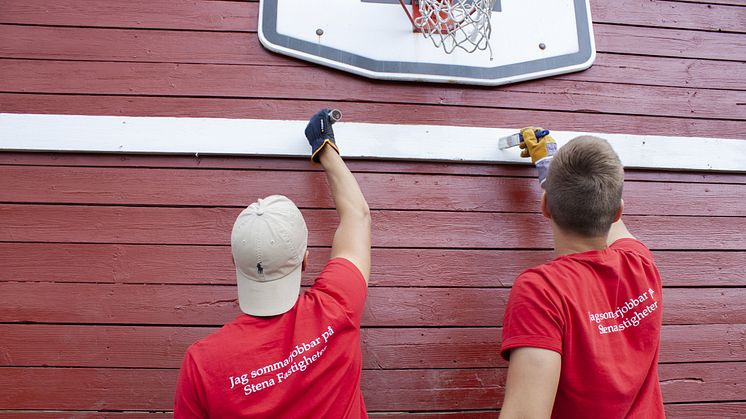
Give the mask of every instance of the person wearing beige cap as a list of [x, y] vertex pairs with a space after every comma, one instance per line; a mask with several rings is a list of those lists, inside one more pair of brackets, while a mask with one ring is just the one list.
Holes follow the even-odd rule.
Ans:
[[360, 386], [362, 360], [360, 342], [360, 325], [370, 271], [371, 221], [368, 205], [355, 179], [338, 153], [328, 109], [323, 109], [311, 118], [305, 132], [312, 149], [312, 160], [322, 164], [339, 216], [339, 223], [333, 239], [330, 259], [309, 290], [301, 293], [301, 272], [306, 268], [308, 231], [302, 214], [291, 200], [279, 194], [257, 200], [238, 215], [231, 234], [231, 248], [237, 276], [239, 306], [243, 313], [216, 332], [190, 346], [183, 360], [177, 384], [174, 409], [174, 418], [367, 418]]

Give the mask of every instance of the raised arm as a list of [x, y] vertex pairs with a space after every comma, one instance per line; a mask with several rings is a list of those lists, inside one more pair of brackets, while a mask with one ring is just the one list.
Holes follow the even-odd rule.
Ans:
[[312, 117], [306, 129], [306, 135], [312, 148], [312, 155], [314, 160], [320, 162], [325, 171], [340, 220], [332, 244], [331, 258], [342, 257], [356, 265], [363, 275], [367, 284], [370, 273], [371, 245], [371, 219], [368, 205], [356, 180], [338, 153], [335, 141], [328, 109], [324, 109]]
[[617, 240], [624, 238], [629, 238], [636, 239], [629, 231], [624, 223], [621, 218], [612, 224], [607, 237], [607, 245], [611, 245], [613, 243]]
[[356, 180], [339, 155], [328, 146], [320, 152], [320, 161], [326, 173], [327, 178], [340, 220], [339, 225], [334, 236], [331, 253], [331, 257], [342, 257], [349, 260], [359, 268], [367, 284], [370, 273], [371, 235], [371, 219], [368, 205], [362, 193]]

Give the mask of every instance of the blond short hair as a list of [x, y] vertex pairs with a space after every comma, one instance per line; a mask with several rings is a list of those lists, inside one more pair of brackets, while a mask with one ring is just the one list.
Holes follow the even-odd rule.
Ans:
[[607, 235], [621, 204], [624, 178], [623, 166], [618, 156], [606, 140], [592, 136], [581, 136], [571, 140], [557, 151], [549, 167], [545, 184], [547, 206], [555, 223], [563, 229], [587, 237], [597, 237]]

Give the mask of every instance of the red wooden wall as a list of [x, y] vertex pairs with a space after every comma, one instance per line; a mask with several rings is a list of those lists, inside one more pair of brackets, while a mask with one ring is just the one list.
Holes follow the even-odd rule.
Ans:
[[[1, 0], [0, 5], [0, 112], [106, 115], [304, 119], [325, 104], [341, 108], [349, 121], [499, 127], [538, 124], [559, 130], [743, 138], [746, 127], [746, 3], [742, 0], [683, 1], [591, 0], [599, 58], [586, 72], [496, 88], [391, 83], [368, 80], [265, 52], [255, 37], [258, 3], [237, 1], [93, 0]], [[170, 417], [174, 383], [185, 348], [238, 314], [228, 236], [235, 216], [252, 200], [273, 193], [286, 193], [301, 207], [310, 227], [311, 272], [317, 272], [327, 257], [335, 216], [318, 167], [302, 159], [10, 153], [0, 153], [0, 418], [115, 417]], [[540, 194], [531, 167], [407, 162], [355, 161], [350, 163], [373, 209], [373, 272], [364, 323], [364, 391], [368, 408], [379, 418], [399, 417], [415, 411], [418, 418], [494, 418], [502, 400], [506, 364], [497, 355], [503, 310], [513, 278], [521, 270], [551, 258], [550, 229], [536, 211]], [[665, 281], [664, 320], [660, 373], [669, 417], [746, 417], [746, 174], [718, 174], [629, 170], [624, 195], [629, 228], [653, 249]]]

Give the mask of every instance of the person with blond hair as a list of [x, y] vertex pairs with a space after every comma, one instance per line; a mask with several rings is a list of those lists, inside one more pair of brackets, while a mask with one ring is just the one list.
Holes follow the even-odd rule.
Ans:
[[500, 414], [501, 419], [524, 418], [643, 418], [665, 418], [657, 367], [662, 319], [662, 290], [661, 279], [650, 250], [630, 233], [622, 221], [624, 171], [620, 160], [608, 142], [600, 138], [589, 136], [575, 138], [559, 149], [550, 134], [536, 139], [537, 128], [522, 129], [524, 157], [530, 157], [539, 170], [539, 179], [543, 189], [540, 210], [552, 228], [555, 256], [553, 260], [526, 270], [518, 276], [511, 291], [503, 324], [501, 354], [509, 363], [504, 401]]

